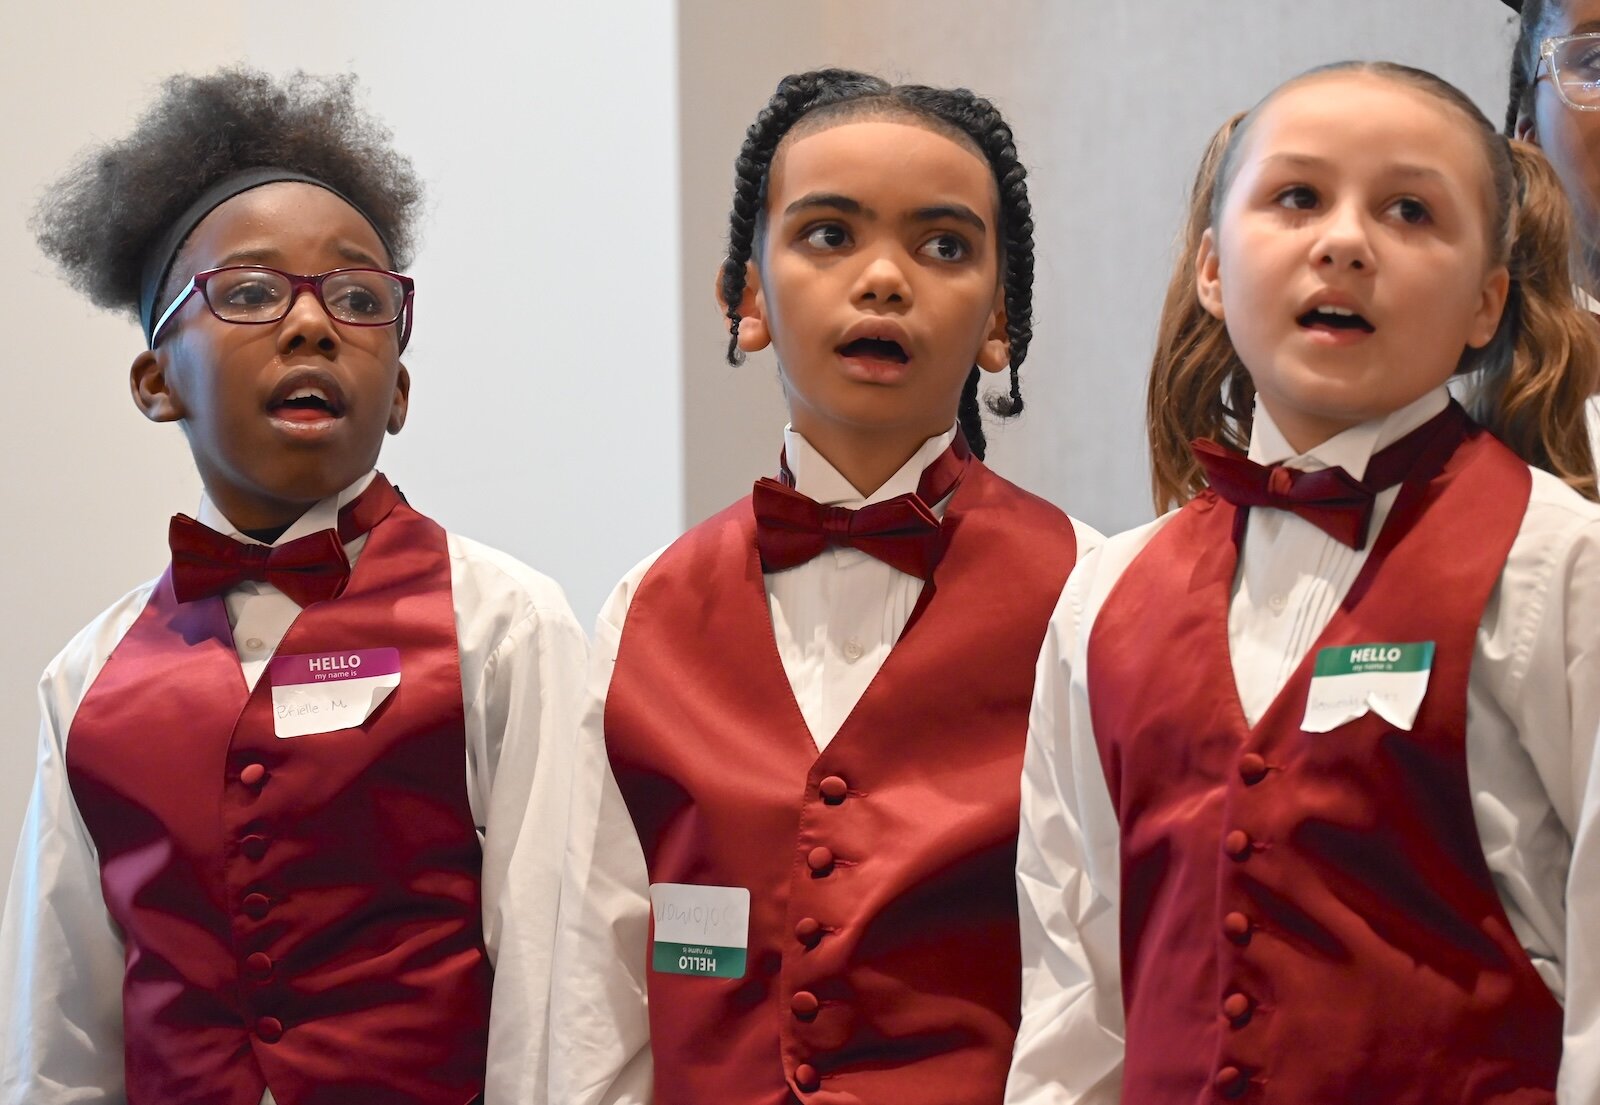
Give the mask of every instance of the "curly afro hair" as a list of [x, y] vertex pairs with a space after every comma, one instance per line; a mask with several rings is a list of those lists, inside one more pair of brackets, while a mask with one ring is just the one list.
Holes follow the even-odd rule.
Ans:
[[61, 266], [71, 284], [99, 306], [138, 316], [142, 265], [146, 253], [192, 202], [219, 180], [245, 169], [267, 166], [293, 170], [328, 183], [361, 209], [393, 250], [392, 265], [403, 270], [409, 263], [424, 190], [410, 162], [391, 148], [391, 133], [360, 107], [354, 75], [318, 76], [296, 72], [281, 80], [250, 68], [228, 68], [206, 76], [178, 75], [165, 80], [160, 95], [126, 138], [89, 150], [41, 199], [31, 223], [42, 251]]

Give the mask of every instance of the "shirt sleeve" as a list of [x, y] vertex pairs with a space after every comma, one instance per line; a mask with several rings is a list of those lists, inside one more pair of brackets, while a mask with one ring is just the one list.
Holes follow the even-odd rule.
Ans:
[[652, 1067], [649, 1046], [646, 962], [649, 919], [648, 877], [641, 846], [607, 758], [604, 725], [605, 706], [624, 620], [634, 587], [655, 557], [636, 568], [613, 593], [597, 621], [586, 699], [577, 735], [571, 811], [555, 953], [557, 967], [551, 996], [550, 1074], [547, 1100], [553, 1105], [648, 1105], [651, 1098]]
[[71, 794], [65, 763], [65, 731], [59, 721], [71, 711], [58, 709], [49, 673], [40, 688], [41, 715], [37, 772], [0, 923], [0, 1079], [0, 1103], [10, 1105], [75, 1105], [125, 1102], [121, 995], [124, 969], [124, 946], [101, 895], [97, 854]]
[[1074, 571], [1051, 618], [1038, 665], [1023, 768], [1017, 878], [1022, 962], [1022, 1017], [1005, 1094], [1007, 1105], [1117, 1105], [1121, 1092], [1123, 1037], [1118, 900], [1120, 869], [1118, 825], [1092, 731], [1084, 666], [1093, 609], [1144, 539], [1136, 533], [1090, 552]]

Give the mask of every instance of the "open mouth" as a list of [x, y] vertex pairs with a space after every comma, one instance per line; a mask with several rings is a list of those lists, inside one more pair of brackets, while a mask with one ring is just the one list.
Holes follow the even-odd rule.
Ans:
[[1338, 331], [1355, 331], [1372, 334], [1376, 328], [1360, 314], [1348, 308], [1329, 306], [1321, 306], [1306, 312], [1296, 320], [1302, 328]]
[[267, 408], [270, 415], [282, 421], [306, 423], [337, 419], [345, 413], [343, 397], [333, 385], [302, 379], [301, 381], [279, 389], [279, 393], [274, 395]]
[[909, 357], [900, 344], [891, 340], [872, 338], [860, 338], [840, 346], [837, 351], [842, 357], [869, 360], [887, 361], [899, 364], [908, 363]]

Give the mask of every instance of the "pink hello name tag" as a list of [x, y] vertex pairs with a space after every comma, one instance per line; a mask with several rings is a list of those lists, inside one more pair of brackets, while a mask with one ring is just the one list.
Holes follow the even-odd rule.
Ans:
[[275, 657], [270, 663], [268, 672], [272, 693], [275, 735], [281, 739], [353, 728], [365, 722], [401, 682], [399, 650], [393, 648], [372, 649]]

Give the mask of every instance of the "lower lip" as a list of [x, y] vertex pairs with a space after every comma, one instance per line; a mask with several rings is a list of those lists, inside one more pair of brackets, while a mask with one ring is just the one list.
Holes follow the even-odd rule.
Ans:
[[841, 356], [840, 361], [848, 377], [864, 382], [876, 384], [886, 384], [897, 383], [909, 375], [910, 363], [886, 358], [855, 356]]
[[1374, 336], [1373, 332], [1355, 328], [1341, 329], [1320, 326], [1300, 327], [1300, 329], [1312, 344], [1330, 347], [1343, 347], [1357, 344]]
[[281, 407], [268, 412], [271, 422], [283, 431], [302, 437], [323, 434], [331, 431], [342, 418], [322, 409]]

